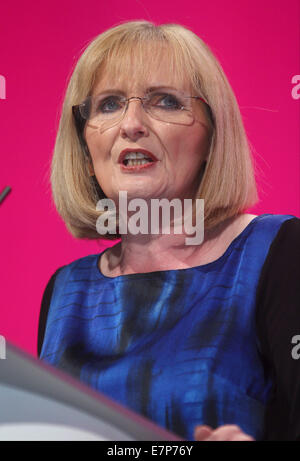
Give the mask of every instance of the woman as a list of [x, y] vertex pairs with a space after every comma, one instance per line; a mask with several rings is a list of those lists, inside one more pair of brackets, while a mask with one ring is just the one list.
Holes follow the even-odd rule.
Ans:
[[[98, 255], [90, 255], [58, 269], [50, 279], [43, 298], [39, 329], [39, 357], [70, 373], [114, 399], [187, 439], [210, 440], [296, 439], [300, 434], [299, 418], [297, 413], [299, 381], [298, 362], [291, 357], [291, 337], [300, 332], [298, 309], [299, 303], [299, 219], [291, 215], [252, 215], [244, 211], [258, 201], [249, 147], [237, 103], [219, 63], [201, 39], [184, 27], [173, 24], [157, 26], [145, 21], [131, 21], [108, 30], [93, 40], [79, 59], [69, 83], [64, 103], [52, 164], [52, 185], [55, 204], [71, 233], [78, 238], [121, 238], [120, 242]], [[168, 234], [162, 232], [163, 224], [159, 223], [159, 232], [120, 232], [123, 216], [119, 202], [120, 192], [126, 192], [128, 200], [141, 199], [149, 208], [155, 199], [176, 200], [183, 205], [187, 199], [193, 200], [192, 215], [197, 220], [197, 199], [204, 199], [204, 240], [199, 243], [187, 244], [185, 227], [181, 234], [175, 231], [175, 214]], [[106, 211], [95, 204], [107, 198], [116, 205], [117, 221], [115, 233], [98, 234], [97, 222]], [[128, 222], [135, 208], [130, 208], [127, 217]]]

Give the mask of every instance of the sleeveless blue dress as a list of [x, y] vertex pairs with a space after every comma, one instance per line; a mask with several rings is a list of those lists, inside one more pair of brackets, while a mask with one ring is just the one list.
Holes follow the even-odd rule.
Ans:
[[215, 428], [225, 424], [237, 424], [248, 434], [259, 440], [263, 437], [265, 409], [273, 383], [263, 367], [255, 324], [256, 290], [260, 274], [271, 244], [283, 223], [295, 216], [263, 214], [254, 218], [230, 245], [224, 254], [214, 262], [192, 268], [124, 275], [113, 278], [104, 276], [99, 270], [98, 263], [102, 253], [81, 258], [62, 268], [56, 278], [50, 305], [42, 350], [40, 358], [78, 378], [93, 388], [188, 440], [193, 440], [194, 426], [204, 423]]

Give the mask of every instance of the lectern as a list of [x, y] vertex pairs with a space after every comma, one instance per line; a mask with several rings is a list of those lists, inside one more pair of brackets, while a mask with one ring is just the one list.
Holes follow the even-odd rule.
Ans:
[[124, 407], [59, 370], [41, 361], [22, 351], [15, 346], [7, 343], [5, 358], [0, 360], [0, 440], [75, 440], [130, 441], [182, 441], [178, 436], [159, 427], [149, 420]]

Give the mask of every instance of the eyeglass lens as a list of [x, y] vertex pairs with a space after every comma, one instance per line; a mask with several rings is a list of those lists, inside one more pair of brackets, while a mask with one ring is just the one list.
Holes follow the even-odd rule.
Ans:
[[143, 98], [133, 97], [127, 99], [119, 95], [99, 95], [89, 98], [81, 105], [80, 110], [82, 117], [89, 121], [91, 125], [101, 128], [106, 128], [118, 122], [124, 115], [127, 109], [129, 102], [133, 100], [140, 100], [146, 112], [152, 117], [158, 120], [166, 122], [188, 125], [192, 124], [194, 119], [192, 104], [192, 98], [184, 95], [178, 92], [173, 92], [160, 91], [152, 93]]

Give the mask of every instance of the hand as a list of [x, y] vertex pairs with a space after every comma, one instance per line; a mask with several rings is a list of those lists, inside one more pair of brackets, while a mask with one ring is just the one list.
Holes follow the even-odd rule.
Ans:
[[195, 427], [194, 433], [194, 437], [196, 441], [255, 441], [255, 439], [249, 435], [248, 435], [241, 430], [239, 426], [235, 425], [225, 425], [221, 426], [216, 429], [211, 428], [210, 426], [204, 425], [200, 425]]

